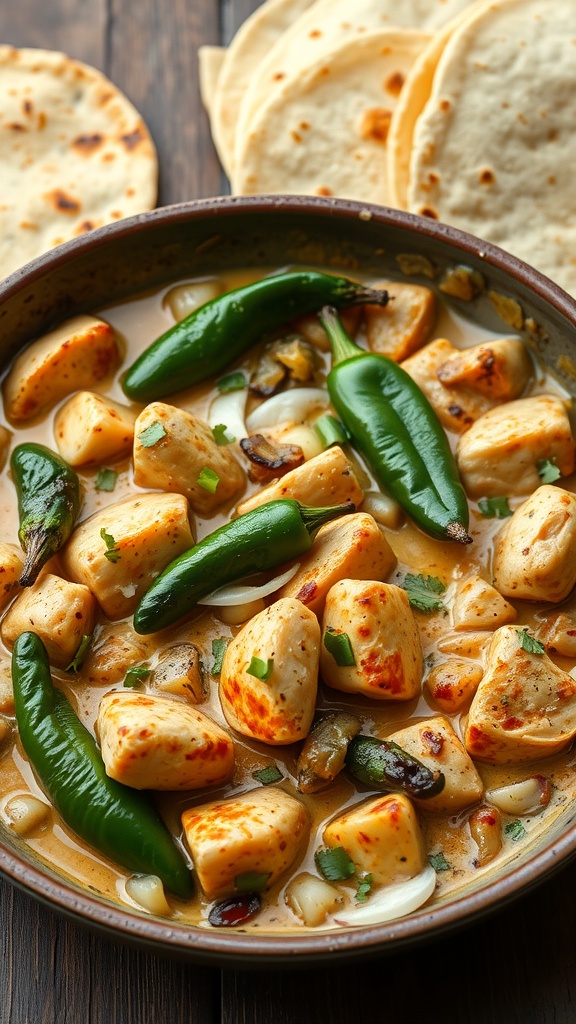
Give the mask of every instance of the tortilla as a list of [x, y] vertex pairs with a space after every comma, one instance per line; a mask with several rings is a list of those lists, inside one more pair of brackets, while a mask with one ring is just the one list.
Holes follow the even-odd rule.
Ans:
[[233, 190], [238, 193], [280, 193], [330, 195], [387, 203], [386, 140], [391, 116], [403, 83], [417, 56], [430, 40], [430, 35], [412, 30], [393, 30], [383, 29], [351, 38], [298, 75], [288, 79], [280, 92], [259, 109], [243, 148], [239, 151], [237, 167], [233, 180]]
[[226, 54], [226, 48], [222, 46], [205, 44], [198, 48], [199, 76], [200, 95], [204, 108], [211, 119], [213, 115], [214, 100], [222, 67]]
[[429, 100], [415, 126], [408, 184], [408, 210], [443, 221], [496, 243], [540, 270], [576, 296], [576, 190], [572, 173], [576, 158], [576, 4], [571, 0], [495, 0], [481, 7], [453, 33], [438, 63]]
[[213, 103], [208, 109], [214, 141], [223, 167], [230, 178], [232, 171], [236, 139], [236, 130], [241, 103], [255, 69], [281, 36], [310, 4], [312, 0], [266, 0], [241, 26], [227, 49], [219, 75]]
[[0, 179], [3, 187], [0, 202], [0, 276], [6, 275], [43, 252], [92, 228], [153, 208], [156, 204], [158, 167], [155, 148], [145, 123], [131, 103], [102, 73], [59, 52], [0, 46]]
[[286, 31], [257, 65], [254, 61], [235, 129], [237, 149], [241, 149], [252, 126], [252, 121], [259, 108], [281, 92], [283, 84], [320, 60], [343, 42], [372, 31], [395, 28], [417, 29], [423, 31], [432, 31], [470, 4], [471, 0], [354, 0], [318, 0]]

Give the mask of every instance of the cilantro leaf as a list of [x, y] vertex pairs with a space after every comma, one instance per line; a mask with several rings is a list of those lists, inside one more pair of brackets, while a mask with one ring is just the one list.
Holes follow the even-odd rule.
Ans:
[[114, 469], [101, 467], [98, 473], [95, 485], [96, 490], [110, 492], [114, 490], [118, 474]]
[[211, 669], [211, 674], [216, 676], [220, 674], [223, 660], [229, 641], [225, 636], [212, 640], [212, 651], [213, 661]]
[[337, 881], [346, 879], [352, 876], [355, 872], [354, 864], [345, 850], [341, 845], [337, 847], [320, 849], [315, 854], [315, 862], [318, 869], [325, 879], [332, 881]]
[[491, 498], [481, 498], [478, 502], [479, 510], [484, 517], [489, 518], [505, 518], [511, 516], [512, 514], [507, 497], [495, 497]]
[[284, 777], [278, 767], [274, 764], [271, 764], [263, 768], [257, 770], [252, 773], [252, 777], [263, 785], [269, 785], [281, 781]]
[[71, 672], [78, 672], [82, 666], [88, 648], [92, 637], [91, 635], [84, 635], [73, 659], [66, 668], [66, 671]]
[[542, 655], [545, 653], [545, 648], [543, 644], [529, 633], [525, 627], [524, 629], [517, 629], [516, 631], [521, 647], [526, 651], [533, 654]]
[[520, 820], [517, 819], [507, 823], [504, 828], [505, 834], [509, 836], [513, 842], [517, 842], [525, 838], [527, 834], [525, 828]]
[[451, 870], [451, 865], [446, 859], [444, 853], [441, 851], [436, 854], [430, 855], [428, 858], [430, 864], [436, 872], [439, 872]]
[[218, 446], [224, 446], [232, 443], [237, 439], [227, 434], [227, 426], [224, 424], [217, 424], [212, 429], [212, 433], [215, 441]]
[[323, 644], [325, 648], [332, 656], [339, 667], [354, 666], [356, 662], [350, 639], [347, 633], [343, 632], [337, 632], [328, 626], [323, 637]]
[[116, 544], [114, 537], [106, 531], [104, 527], [100, 531], [100, 535], [105, 542], [106, 546], [105, 556], [110, 562], [115, 563], [121, 558], [120, 549]]
[[240, 892], [251, 892], [264, 890], [270, 878], [270, 872], [265, 873], [255, 872], [245, 872], [235, 877], [235, 887]]
[[402, 585], [406, 592], [411, 606], [423, 612], [431, 612], [445, 609], [443, 604], [438, 595], [445, 593], [446, 587], [437, 577], [420, 574], [416, 575], [408, 573]]
[[245, 376], [242, 372], [238, 371], [226, 375], [218, 380], [216, 383], [218, 390], [222, 393], [226, 393], [245, 388], [247, 385], [247, 380]]
[[124, 687], [128, 687], [132, 688], [136, 686], [150, 675], [151, 670], [143, 665], [129, 667], [127, 671], [123, 683]]
[[538, 460], [536, 466], [539, 476], [544, 484], [551, 484], [557, 481], [561, 476], [561, 472], [556, 463], [556, 458], [551, 459], [553, 460], [543, 459]]
[[217, 473], [209, 467], [204, 467], [200, 472], [197, 480], [197, 484], [204, 489], [211, 493], [215, 493], [219, 483], [220, 479]]
[[355, 898], [358, 903], [362, 903], [366, 901], [371, 891], [373, 882], [372, 874], [367, 874], [358, 880], [358, 884]]
[[264, 682], [267, 682], [271, 675], [273, 670], [274, 663], [272, 659], [265, 661], [255, 656], [253, 656], [249, 665], [246, 670], [248, 674], [253, 676]]
[[166, 436], [167, 432], [163, 425], [160, 421], [155, 421], [138, 434], [138, 439], [143, 447], [147, 448], [155, 445], [162, 437]]

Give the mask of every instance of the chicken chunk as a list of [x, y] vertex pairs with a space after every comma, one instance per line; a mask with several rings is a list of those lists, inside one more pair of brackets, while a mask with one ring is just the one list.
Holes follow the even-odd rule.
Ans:
[[576, 619], [573, 614], [567, 614], [562, 612], [545, 617], [536, 635], [544, 644], [547, 651], [569, 658], [576, 659]]
[[99, 464], [122, 455], [132, 447], [136, 416], [136, 411], [90, 391], [81, 391], [70, 398], [57, 412], [54, 423], [54, 434], [59, 453], [68, 464], [74, 466]]
[[483, 415], [459, 441], [457, 451], [457, 462], [466, 491], [471, 498], [528, 495], [540, 485], [539, 466], [548, 461], [554, 464], [564, 477], [574, 471], [575, 448], [565, 403], [557, 397], [548, 395], [536, 395], [503, 404]]
[[245, 484], [244, 471], [228, 446], [218, 445], [209, 426], [186, 411], [161, 402], [154, 402], [145, 407], [136, 421], [133, 454], [135, 483], [143, 487], [160, 489], [185, 495], [194, 511], [201, 515], [210, 515], [223, 505], [231, 502], [241, 491]]
[[556, 486], [542, 485], [520, 506], [502, 527], [496, 541], [493, 566], [494, 585], [502, 595], [518, 599], [558, 602], [566, 598], [576, 583], [576, 496]]
[[54, 330], [29, 345], [13, 364], [4, 382], [3, 390], [6, 415], [13, 424], [21, 424], [51, 408], [60, 400], [78, 390], [91, 387], [110, 373], [118, 365], [120, 354], [115, 334], [110, 324], [91, 316], [81, 315], [67, 321]]
[[[322, 626], [323, 641], [320, 656], [321, 675], [325, 682], [334, 689], [378, 699], [399, 700], [410, 700], [420, 694], [423, 668], [423, 656], [418, 628], [405, 591], [397, 586], [371, 580], [367, 581], [344, 579], [332, 587], [327, 595]], [[333, 648], [334, 642], [345, 634], [348, 638], [352, 654], [343, 660]]]
[[362, 502], [364, 495], [349, 459], [338, 445], [334, 445], [256, 493], [241, 503], [237, 509], [238, 514], [242, 514], [270, 501], [280, 498], [294, 498], [306, 505], [321, 507], [350, 502], [357, 506]]
[[429, 811], [447, 812], [453, 814], [479, 801], [483, 793], [483, 784], [479, 774], [465, 748], [448, 721], [438, 716], [433, 718], [418, 722], [394, 733], [388, 737], [419, 760], [434, 772], [441, 771], [445, 778], [445, 785], [441, 792], [425, 800], [413, 800], [416, 804]]
[[414, 809], [409, 799], [401, 794], [387, 794], [357, 805], [329, 823], [323, 833], [323, 841], [329, 848], [343, 847], [355, 866], [358, 873], [370, 874], [375, 885], [388, 885], [414, 877], [421, 872], [426, 863], [423, 839]]
[[442, 424], [447, 430], [462, 434], [469, 430], [472, 424], [496, 404], [494, 399], [473, 388], [462, 385], [443, 385], [438, 376], [438, 371], [449, 359], [459, 355], [460, 350], [456, 348], [446, 339], [440, 338], [430, 343], [402, 362], [401, 366], [405, 369], [424, 393], [435, 411]]
[[160, 696], [138, 693], [114, 691], [102, 697], [99, 709], [97, 729], [107, 774], [118, 782], [136, 789], [169, 790], [190, 790], [222, 784], [230, 778], [234, 768], [234, 744], [228, 734], [209, 718], [187, 703]]
[[462, 709], [472, 698], [483, 675], [483, 669], [471, 661], [459, 660], [454, 658], [432, 667], [425, 680], [425, 685], [433, 701], [446, 713], [455, 713]]
[[517, 613], [513, 606], [490, 584], [477, 574], [472, 574], [457, 584], [453, 606], [453, 621], [455, 630], [473, 630], [494, 629], [498, 627], [515, 621]]
[[11, 670], [11, 661], [5, 657], [0, 660], [0, 714], [9, 715], [14, 715], [14, 697]]
[[202, 672], [198, 648], [191, 643], [181, 643], [173, 646], [163, 653], [152, 673], [150, 681], [154, 687], [162, 692], [185, 697], [191, 702], [195, 704], [201, 703], [205, 698], [202, 677]]
[[32, 629], [43, 642], [47, 650], [50, 663], [64, 669], [73, 659], [85, 635], [90, 635], [94, 629], [96, 610], [96, 603], [88, 587], [78, 583], [72, 583], [46, 572], [37, 581], [32, 587], [24, 589], [3, 618], [1, 628], [2, 641], [11, 650], [19, 634]]
[[472, 757], [495, 763], [520, 762], [553, 755], [566, 747], [576, 734], [576, 680], [556, 666], [544, 652], [532, 652], [528, 634], [521, 628], [502, 626], [494, 635], [487, 652], [485, 672], [471, 705], [465, 732], [466, 748]]
[[139, 495], [111, 505], [96, 513], [77, 527], [62, 553], [64, 567], [71, 578], [89, 587], [108, 618], [115, 620], [131, 614], [154, 579], [171, 561], [194, 545], [188, 514], [188, 502], [182, 494], [151, 493]]
[[499, 339], [461, 350], [447, 359], [438, 369], [437, 374], [439, 380], [444, 386], [465, 385], [498, 401], [506, 402], [519, 397], [526, 387], [532, 375], [532, 364], [528, 350], [521, 340], [517, 336]]
[[10, 431], [4, 426], [0, 425], [0, 471], [4, 468], [8, 455], [12, 436]]
[[318, 615], [322, 615], [325, 601], [330, 588], [342, 579], [353, 578], [363, 580], [384, 580], [396, 566], [396, 556], [372, 516], [365, 513], [354, 513], [327, 524], [319, 530], [313, 546], [308, 554], [298, 560], [299, 569], [293, 578], [278, 591], [280, 597], [295, 597]]
[[83, 661], [83, 677], [90, 683], [96, 685], [111, 686], [123, 681], [129, 668], [139, 665], [148, 659], [152, 653], [152, 645], [149, 640], [135, 633], [130, 622], [126, 622], [98, 624]]
[[296, 799], [277, 787], [268, 787], [243, 793], [229, 800], [210, 803], [188, 809], [181, 815], [184, 833], [192, 854], [200, 886], [209, 900], [243, 891], [243, 877], [251, 875], [261, 876], [264, 888], [269, 888], [293, 863], [307, 839], [309, 823], [307, 813], [303, 805]]
[[23, 569], [23, 563], [21, 555], [16, 546], [6, 543], [0, 542], [0, 612], [4, 610], [16, 594], [18, 587], [18, 581]]
[[292, 598], [282, 598], [261, 612], [248, 622], [228, 645], [223, 661], [220, 678], [220, 698], [223, 712], [230, 726], [242, 734], [272, 745], [284, 745], [303, 739], [309, 731], [313, 718], [317, 693], [320, 632], [317, 617], [300, 602]]
[[437, 312], [437, 305], [435, 296], [431, 289], [416, 284], [391, 281], [382, 281], [374, 286], [390, 291], [390, 301], [385, 307], [367, 304], [364, 308], [366, 334], [369, 347], [372, 351], [386, 356], [397, 362], [405, 359], [425, 344], [429, 339], [435, 324]]

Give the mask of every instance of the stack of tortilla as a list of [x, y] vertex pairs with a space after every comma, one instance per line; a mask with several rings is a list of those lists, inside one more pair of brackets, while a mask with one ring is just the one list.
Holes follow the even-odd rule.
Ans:
[[576, 2], [569, 0], [358, 0], [266, 0], [236, 35], [228, 49], [202, 48], [200, 55], [204, 100], [210, 116], [213, 136], [233, 192], [241, 194], [272, 193], [331, 195], [380, 203], [446, 222], [500, 245], [539, 269], [576, 296], [576, 188], [571, 181], [576, 107]]

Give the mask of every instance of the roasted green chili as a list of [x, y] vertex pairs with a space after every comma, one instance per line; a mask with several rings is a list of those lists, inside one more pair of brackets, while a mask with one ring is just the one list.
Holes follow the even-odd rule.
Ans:
[[15, 711], [22, 745], [45, 790], [66, 824], [83, 839], [112, 860], [131, 871], [157, 875], [169, 891], [187, 899], [192, 893], [191, 875], [183, 856], [148, 797], [109, 778], [95, 741], [79, 720], [65, 695], [53, 685], [46, 650], [36, 633], [25, 632], [18, 637], [14, 646], [12, 665]]
[[394, 742], [380, 739], [371, 736], [361, 735], [353, 738], [349, 744], [345, 762], [347, 770], [352, 777], [373, 789], [388, 792], [402, 792], [410, 797], [424, 799], [438, 794], [444, 789], [445, 779], [443, 772], [434, 772]]
[[29, 442], [18, 445], [11, 455], [11, 470], [17, 492], [20, 525], [18, 535], [27, 558], [19, 581], [22, 586], [30, 586], [35, 582], [42, 567], [63, 545], [71, 534], [80, 510], [81, 503], [79, 479], [74, 470], [57, 454], [43, 445]]
[[316, 312], [326, 303], [339, 308], [368, 302], [385, 305], [389, 299], [386, 291], [368, 288], [345, 278], [314, 272], [298, 272], [269, 276], [253, 284], [230, 291], [206, 303], [167, 331], [142, 353], [127, 371], [122, 388], [131, 399], [147, 402], [183, 389], [217, 374], [269, 332], [275, 330], [294, 317]]
[[317, 530], [324, 524], [344, 514], [355, 511], [355, 506], [351, 503], [325, 508], [315, 508], [304, 506], [292, 499], [278, 499], [260, 506], [232, 520], [206, 537], [194, 547], [174, 560], [154, 582], [142, 599], [134, 615], [134, 629], [141, 634], [153, 633], [170, 625], [193, 610], [199, 600], [221, 587], [249, 575], [272, 568], [299, 556], [310, 548]]
[[469, 513], [466, 497], [446, 435], [427, 399], [406, 371], [387, 357], [362, 350], [348, 338], [335, 309], [324, 308], [318, 316], [329, 336], [333, 353], [333, 366], [327, 381], [331, 401], [358, 449], [383, 487], [390, 492], [421, 529], [435, 538], [470, 543], [471, 539], [467, 532]]

